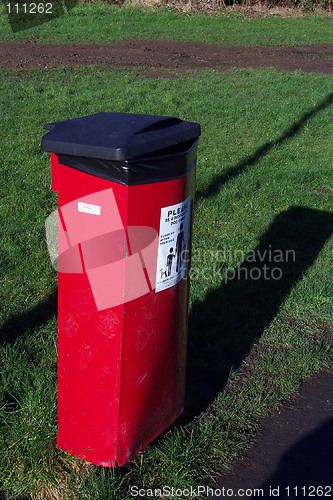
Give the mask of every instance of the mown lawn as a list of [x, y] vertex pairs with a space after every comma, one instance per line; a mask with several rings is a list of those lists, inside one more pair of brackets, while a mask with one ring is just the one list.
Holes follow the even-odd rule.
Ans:
[[[332, 300], [331, 269], [333, 217], [332, 212], [332, 95], [331, 78], [325, 75], [279, 72], [272, 69], [195, 72], [178, 79], [148, 79], [129, 70], [60, 68], [30, 71], [18, 76], [2, 71], [1, 103], [6, 112], [1, 115], [2, 145], [1, 174], [1, 248], [0, 425], [0, 497], [6, 499], [131, 499], [130, 487], [157, 488], [166, 485], [182, 488], [210, 483], [215, 474], [222, 472], [250, 445], [259, 421], [298, 389], [301, 383], [313, 373], [330, 365], [332, 358]], [[184, 414], [171, 429], [121, 469], [107, 470], [80, 461], [56, 449], [56, 369], [57, 361], [56, 274], [51, 267], [46, 248], [44, 224], [46, 218], [57, 206], [57, 195], [52, 192], [49, 155], [41, 152], [40, 143], [46, 123], [97, 112], [101, 110], [171, 115], [201, 123], [202, 131], [198, 153], [197, 186], [194, 227], [186, 404]]]
[[197, 13], [193, 11], [186, 13], [171, 8], [161, 7], [148, 8], [127, 5], [119, 6], [105, 4], [103, 2], [79, 2], [75, 7], [49, 22], [40, 23], [41, 15], [23, 15], [21, 22], [13, 13], [16, 9], [12, 7], [12, 19], [13, 32], [9, 23], [7, 2], [2, 2], [0, 6], [0, 41], [9, 41], [31, 39], [40, 43], [81, 43], [110, 44], [129, 38], [178, 40], [179, 41], [199, 41], [234, 46], [259, 45], [290, 45], [332, 42], [333, 36], [330, 17], [324, 13], [313, 13], [302, 16], [298, 14], [294, 16], [262, 15], [252, 17], [236, 12], [221, 10], [204, 13]]

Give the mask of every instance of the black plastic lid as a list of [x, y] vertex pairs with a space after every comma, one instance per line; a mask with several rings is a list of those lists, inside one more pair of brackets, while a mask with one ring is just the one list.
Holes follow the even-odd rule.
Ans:
[[146, 156], [196, 138], [200, 137], [200, 124], [184, 121], [174, 117], [108, 112], [102, 112], [93, 115], [47, 124], [43, 127], [50, 132], [43, 136], [41, 147], [43, 151], [83, 157], [122, 161]]

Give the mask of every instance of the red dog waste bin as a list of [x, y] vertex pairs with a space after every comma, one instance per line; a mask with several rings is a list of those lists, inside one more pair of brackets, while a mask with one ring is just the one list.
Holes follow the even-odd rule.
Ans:
[[58, 192], [58, 426], [57, 445], [68, 453], [102, 466], [122, 465], [133, 457], [179, 416], [183, 409], [185, 377], [189, 284], [188, 277], [193, 205], [195, 186], [196, 145], [200, 134], [200, 125], [170, 117], [116, 113], [109, 112], [44, 125], [49, 132], [42, 138], [42, 151], [51, 152], [53, 190]]

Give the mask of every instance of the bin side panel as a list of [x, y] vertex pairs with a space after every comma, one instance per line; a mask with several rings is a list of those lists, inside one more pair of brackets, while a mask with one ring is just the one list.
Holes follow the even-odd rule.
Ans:
[[[124, 328], [122, 354], [122, 374], [120, 404], [119, 450], [116, 462], [121, 465], [127, 462], [175, 420], [183, 411], [185, 383], [189, 283], [189, 279], [183, 279], [175, 285], [158, 292], [153, 289], [148, 293], [126, 304], [124, 310]], [[129, 226], [149, 226], [159, 232], [161, 209], [184, 201], [190, 196], [191, 201], [190, 228], [192, 224], [192, 215], [195, 184], [195, 166], [186, 177], [161, 183], [130, 187], [128, 221]], [[188, 245], [191, 244], [191, 230]], [[189, 276], [186, 271], [185, 278]]]

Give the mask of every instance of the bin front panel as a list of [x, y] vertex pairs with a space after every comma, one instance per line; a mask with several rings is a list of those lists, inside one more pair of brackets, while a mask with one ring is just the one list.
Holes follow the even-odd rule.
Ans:
[[[59, 255], [58, 292], [58, 431], [57, 443], [59, 447], [74, 455], [98, 464], [109, 466], [115, 465], [117, 450], [121, 361], [121, 346], [123, 326], [123, 304], [98, 311], [86, 267], [94, 267], [92, 250], [95, 248], [100, 257], [103, 253], [108, 235], [116, 233], [117, 246], [110, 249], [110, 253], [116, 253], [112, 260], [126, 253], [126, 238], [122, 237], [120, 229], [123, 225], [122, 216], [126, 222], [127, 200], [127, 192], [124, 186], [116, 185], [118, 214], [114, 212], [115, 190], [111, 191], [111, 201], [104, 195], [109, 193], [110, 186], [109, 182], [60, 165], [53, 154], [53, 187], [57, 187], [59, 192], [59, 240], [64, 239], [68, 246], [63, 255]], [[110, 225], [106, 217], [104, 228], [96, 223], [102, 215], [79, 211], [79, 203], [98, 206], [109, 211]], [[68, 255], [72, 252], [81, 264], [81, 272], [68, 272]], [[104, 244], [100, 249], [97, 244], [101, 239]], [[109, 283], [111, 289], [114, 283]]]

